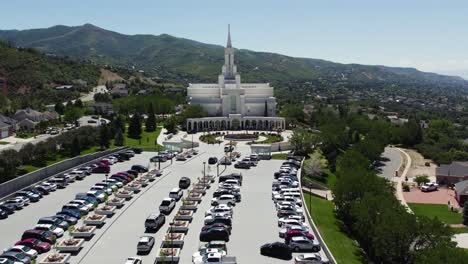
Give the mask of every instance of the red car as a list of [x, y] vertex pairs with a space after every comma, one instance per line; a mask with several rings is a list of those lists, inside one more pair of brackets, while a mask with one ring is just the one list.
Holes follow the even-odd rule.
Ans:
[[118, 173], [111, 176], [114, 176], [119, 177], [123, 179], [128, 182], [130, 182], [134, 179], [132, 177], [124, 174]]
[[38, 239], [44, 242], [46, 242], [50, 244], [54, 244], [56, 241], [56, 237], [53, 233], [49, 231], [45, 231], [33, 229], [29, 229], [31, 230], [26, 230], [23, 234], [21, 238], [23, 240], [30, 238]]
[[109, 161], [110, 160], [100, 160], [99, 162], [104, 164], [108, 166], [110, 166], [111, 165]]
[[29, 238], [22, 240], [15, 243], [15, 245], [22, 245], [27, 246], [37, 251], [42, 254], [43, 253], [47, 252], [51, 249], [51, 245], [48, 243], [40, 241], [42, 240], [32, 238]]
[[110, 171], [110, 167], [105, 165], [101, 165], [92, 169], [92, 173], [109, 173]]
[[131, 179], [132, 180], [136, 179], [135, 178], [135, 176], [126, 172], [119, 172], [115, 174], [118, 175], [122, 175]]
[[286, 233], [285, 240], [285, 241], [287, 245], [290, 241], [292, 237], [299, 236], [306, 236], [308, 239], [313, 240], [314, 238], [313, 234], [309, 233], [310, 232], [305, 232], [301, 230], [295, 229], [291, 229]]

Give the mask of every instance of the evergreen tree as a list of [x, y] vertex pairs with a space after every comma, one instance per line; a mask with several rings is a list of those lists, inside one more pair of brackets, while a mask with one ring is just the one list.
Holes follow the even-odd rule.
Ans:
[[75, 136], [72, 141], [71, 149], [70, 149], [72, 157], [74, 157], [80, 155], [81, 151], [81, 147], [79, 139], [77, 136]]
[[78, 100], [75, 100], [74, 106], [79, 108], [83, 108], [83, 103], [80, 99], [76, 99]]
[[468, 201], [465, 201], [463, 208], [463, 223], [464, 225], [468, 225]]
[[55, 104], [54, 109], [55, 111], [61, 115], [63, 115], [65, 111], [65, 105], [64, 107], [63, 103], [59, 102]]
[[125, 142], [122, 130], [118, 129], [120, 130], [117, 130], [117, 131], [114, 143], [117, 146], [123, 146], [125, 144], [124, 140]]
[[100, 147], [104, 149], [105, 148], [109, 148], [110, 144], [110, 140], [109, 133], [107, 125], [103, 125], [100, 127], [99, 136], [99, 141]]
[[125, 121], [122, 116], [123, 115], [118, 115], [113, 121], [113, 125], [112, 125], [114, 130], [116, 131], [120, 130], [123, 134], [125, 131]]
[[142, 130], [140, 117], [136, 112], [131, 119], [130, 122], [128, 129], [128, 137], [135, 139], [139, 139], [141, 136]]
[[267, 101], [265, 101], [264, 108], [264, 117], [267, 117], [268, 115]]
[[148, 114], [148, 118], [147, 118], [145, 126], [145, 130], [148, 132], [152, 132], [156, 130], [156, 119], [152, 103], [150, 103]]

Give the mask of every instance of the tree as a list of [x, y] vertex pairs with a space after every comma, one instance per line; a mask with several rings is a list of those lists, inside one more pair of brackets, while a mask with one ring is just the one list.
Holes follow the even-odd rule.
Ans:
[[82, 103], [81, 99], [76, 99], [74, 105], [74, 107], [83, 108], [83, 101]]
[[110, 139], [109, 135], [108, 126], [106, 125], [101, 125], [99, 133], [99, 141], [100, 147], [104, 149], [105, 148], [109, 148], [110, 144]]
[[305, 173], [310, 176], [313, 177], [318, 177], [322, 175], [324, 171], [328, 164], [327, 160], [325, 158], [322, 153], [320, 149], [316, 149], [313, 153], [309, 155], [309, 159], [305, 161], [304, 168]]
[[61, 115], [63, 115], [65, 111], [65, 105], [64, 107], [63, 103], [59, 102], [55, 104], [54, 109], [55, 111]]
[[112, 125], [114, 130], [116, 131], [120, 130], [123, 133], [125, 133], [125, 122], [122, 116], [123, 115], [117, 115], [117, 116], [113, 121]]
[[136, 113], [132, 116], [128, 129], [128, 137], [135, 139], [140, 139], [142, 131], [141, 124], [140, 115], [139, 117], [138, 113]]
[[120, 130], [117, 130], [117, 131], [114, 143], [117, 146], [122, 146], [126, 143], [123, 141], [125, 141], [122, 130], [118, 129]]
[[177, 123], [175, 118], [174, 117], [170, 117], [172, 118], [167, 119], [165, 123], [164, 124], [165, 129], [170, 133], [174, 134], [177, 133]]
[[150, 132], [156, 131], [156, 118], [153, 107], [152, 102], [149, 107], [148, 116], [148, 117], [145, 124], [145, 131]]
[[294, 130], [293, 134], [290, 138], [290, 141], [294, 148], [295, 153], [298, 155], [302, 155], [304, 156], [310, 153], [311, 153], [312, 149], [318, 142], [318, 137], [312, 133], [306, 130], [302, 129], [298, 129]]
[[428, 175], [418, 175], [414, 178], [414, 182], [416, 182], [418, 186], [421, 186], [422, 185], [430, 182]]
[[81, 152], [81, 148], [80, 143], [78, 136], [75, 136], [73, 139], [71, 147], [71, 155], [72, 157], [79, 156]]
[[268, 111], [267, 102], [265, 99], [264, 110], [264, 117], [268, 117]]
[[81, 109], [74, 107], [67, 107], [64, 114], [64, 119], [66, 122], [75, 123], [83, 114], [83, 112], [81, 110]]
[[464, 225], [468, 225], [468, 201], [465, 201], [463, 208], [463, 223]]

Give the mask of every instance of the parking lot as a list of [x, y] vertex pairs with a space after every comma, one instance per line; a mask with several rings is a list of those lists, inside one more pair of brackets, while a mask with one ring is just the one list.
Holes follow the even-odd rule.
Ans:
[[[181, 202], [177, 202], [176, 209], [166, 217], [166, 223], [158, 232], [150, 234], [145, 233], [144, 221], [149, 214], [159, 211], [158, 207], [163, 198], [168, 196], [169, 191], [178, 186], [178, 182], [181, 177], [189, 177], [193, 182], [203, 175], [203, 162], [212, 156], [221, 157], [223, 153], [223, 146], [202, 144], [199, 154], [186, 161], [179, 161], [160, 163], [165, 172], [148, 186], [138, 193], [110, 218], [106, 220], [106, 224], [99, 229], [91, 240], [83, 244], [81, 251], [70, 259], [70, 263], [74, 264], [83, 263], [89, 264], [100, 263], [123, 263], [127, 257], [136, 256], [136, 246], [141, 235], [151, 235], [155, 237], [156, 244], [148, 256], [140, 256], [144, 263], [153, 263], [164, 235]], [[224, 174], [236, 171], [241, 171], [245, 177], [241, 188], [242, 200], [234, 209], [232, 233], [230, 240], [227, 244], [228, 255], [236, 257], [238, 263], [293, 263], [260, 255], [260, 247], [264, 244], [282, 240], [278, 234], [277, 218], [274, 204], [271, 198], [271, 184], [273, 180], [273, 173], [278, 170], [283, 162], [279, 160], [259, 161], [258, 166], [247, 170], [239, 170], [230, 165], [224, 170], [224, 166], [220, 166], [220, 171]], [[60, 210], [62, 205], [73, 199], [76, 193], [88, 191], [91, 186], [104, 179], [104, 174], [94, 174], [72, 184], [65, 189], [57, 191], [43, 198], [40, 202], [32, 204], [20, 211], [12, 215], [8, 219], [0, 221], [0, 230], [2, 237], [0, 244], [3, 248], [11, 246], [14, 242], [18, 241], [23, 231], [33, 227], [39, 218], [54, 214]], [[200, 231], [203, 225], [204, 212], [209, 209], [212, 195], [217, 188], [217, 181], [207, 192], [197, 210], [184, 241], [184, 246], [180, 255], [180, 263], [191, 263], [193, 253], [197, 251], [200, 245], [199, 238]], [[112, 166], [110, 174], [120, 171], [125, 171], [135, 164], [149, 165], [149, 159], [156, 153], [142, 152], [129, 161], [118, 163]], [[237, 150], [241, 152], [243, 156], [250, 153], [249, 145], [239, 144]], [[207, 172], [216, 175], [216, 166], [207, 166]], [[158, 165], [151, 164], [152, 169]], [[44, 257], [40, 255], [39, 260]]]

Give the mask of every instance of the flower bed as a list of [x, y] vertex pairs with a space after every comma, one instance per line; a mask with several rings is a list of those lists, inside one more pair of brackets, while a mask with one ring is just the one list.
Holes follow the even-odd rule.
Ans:
[[96, 227], [94, 226], [88, 226], [84, 225], [76, 228], [71, 232], [71, 236], [75, 238], [89, 238], [93, 236], [96, 229]]
[[169, 232], [165, 234], [162, 245], [164, 247], [170, 247], [175, 248], [173, 247], [178, 247], [182, 248], [183, 247], [185, 234], [183, 233], [171, 233]]
[[193, 192], [191, 191], [186, 199], [186, 201], [194, 201], [201, 202], [202, 198], [203, 195], [201, 193]]
[[84, 223], [87, 225], [95, 225], [99, 226], [104, 224], [105, 222], [106, 216], [104, 215], [92, 214], [90, 215], [89, 215], [84, 219]]
[[130, 191], [136, 192], [140, 191], [140, 190], [142, 186], [140, 184], [134, 183], [130, 183], [125, 186], [124, 187], [125, 190]]
[[168, 229], [168, 233], [185, 233], [188, 231], [190, 222], [189, 221], [181, 220], [176, 220], [178, 221], [174, 221], [174, 225], [169, 227]]
[[126, 190], [119, 190], [115, 195], [116, 197], [121, 198], [127, 199], [127, 200], [132, 198], [133, 194], [132, 194], [133, 192]]
[[203, 195], [207, 194], [206, 193], [207, 188], [204, 186], [194, 186], [192, 190], [190, 191], [194, 193], [199, 193]]
[[148, 186], [149, 182], [149, 180], [145, 178], [139, 178], [135, 180], [136, 183], [142, 185], [140, 186], [144, 187]]
[[179, 248], [160, 248], [157, 253], [156, 262], [159, 263], [171, 263], [171, 261], [173, 261], [172, 263], [178, 263], [180, 258], [180, 253], [181, 249]]
[[61, 252], [77, 252], [81, 249], [83, 244], [85, 240], [83, 239], [69, 238], [71, 239], [66, 239], [59, 242], [57, 246], [57, 250], [58, 250]]
[[71, 254], [67, 253], [53, 253], [48, 255], [43, 259], [43, 260], [38, 263], [41, 264], [61, 264], [68, 263], [68, 261], [70, 258]]
[[105, 216], [113, 215], [115, 212], [116, 208], [117, 207], [108, 205], [104, 205], [99, 207], [95, 210], [95, 214], [102, 215], [107, 215]]
[[107, 205], [112, 206], [114, 206], [118, 208], [122, 207], [124, 204], [125, 199], [123, 198], [113, 197], [115, 198], [112, 198], [107, 201]]
[[193, 213], [195, 213], [191, 210], [186, 210], [178, 209], [180, 210], [176, 213], [175, 220], [179, 220], [192, 221], [193, 217]]
[[145, 179], [151, 182], [152, 182], [156, 179], [156, 175], [154, 174], [146, 174], [141, 177], [139, 178], [141, 179]]
[[258, 139], [258, 135], [254, 134], [251, 134], [245, 133], [243, 134], [228, 134], [224, 136], [224, 139], [227, 140], [237, 140], [241, 141], [248, 140], [254, 140]]
[[189, 210], [196, 211], [199, 204], [199, 202], [197, 201], [192, 201], [184, 200], [181, 207], [180, 206], [180, 210]]

